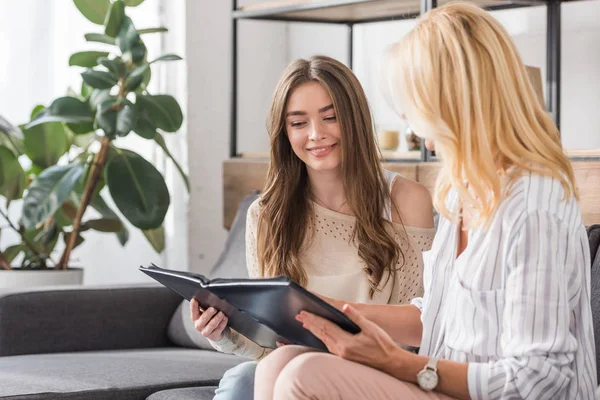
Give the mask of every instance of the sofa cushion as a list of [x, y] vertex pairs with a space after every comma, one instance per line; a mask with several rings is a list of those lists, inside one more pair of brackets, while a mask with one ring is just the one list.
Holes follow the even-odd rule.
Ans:
[[[594, 334], [597, 365], [600, 365], [600, 223], [587, 227], [588, 238], [590, 247], [590, 255], [592, 263], [591, 268], [591, 291], [590, 295], [591, 299], [591, 308], [594, 327]], [[597, 380], [600, 384], [600, 367], [597, 372]]]
[[[210, 277], [217, 278], [248, 278], [245, 254], [245, 237], [246, 217], [248, 209], [254, 200], [258, 197], [258, 193], [254, 193], [245, 197], [239, 204], [237, 213], [230, 230], [224, 248], [210, 273]], [[193, 348], [199, 348], [209, 350], [213, 350], [213, 348], [209, 343], [200, 333], [195, 330], [193, 323], [190, 317], [189, 304], [188, 300], [183, 300], [174, 313], [169, 323], [167, 334], [168, 338], [175, 344], [179, 346]]]
[[246, 261], [245, 246], [246, 218], [249, 207], [259, 196], [258, 191], [245, 197], [240, 203], [226, 241], [225, 246], [217, 261], [210, 272], [210, 278], [247, 278], [248, 276]]
[[173, 389], [161, 391], [153, 394], [145, 400], [212, 400], [215, 395], [216, 386], [210, 386], [208, 387], [199, 387], [187, 388]]
[[53, 288], [4, 289], [0, 291], [0, 356], [9, 356], [44, 353], [128, 349], [171, 346], [166, 334], [168, 324], [182, 297], [158, 284], [148, 284], [93, 287], [69, 286]]
[[169, 348], [158, 349], [44, 354], [0, 357], [0, 399], [62, 399], [77, 400], [81, 399], [110, 400], [118, 399], [129, 400], [145, 399], [154, 392], [174, 388], [217, 385], [224, 372], [244, 360], [236, 356], [200, 350]]

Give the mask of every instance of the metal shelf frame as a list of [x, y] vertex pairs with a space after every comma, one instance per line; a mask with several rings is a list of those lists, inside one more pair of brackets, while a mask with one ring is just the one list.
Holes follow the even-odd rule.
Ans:
[[[238, 105], [237, 101], [238, 65], [238, 21], [243, 20], [256, 20], [290, 22], [307, 23], [342, 24], [348, 26], [348, 66], [352, 69], [353, 63], [354, 25], [359, 24], [400, 20], [414, 18], [438, 6], [438, 0], [418, 0], [418, 10], [411, 9], [400, 12], [382, 16], [359, 18], [345, 18], [319, 17], [334, 9], [346, 8], [350, 10], [354, 7], [368, 7], [384, 3], [393, 5], [408, 4], [406, 0], [367, 0], [326, 0], [316, 3], [308, 3], [275, 7], [244, 10], [238, 9], [238, 0], [232, 0], [232, 10], [231, 14], [232, 34], [231, 102], [230, 109], [231, 126], [230, 131], [230, 158], [240, 157], [237, 146], [237, 115]], [[513, 0], [505, 1], [501, 0], [484, 6], [490, 11], [543, 5], [547, 7], [546, 63], [547, 68], [546, 79], [546, 107], [556, 124], [560, 128], [561, 36], [561, 5], [564, 0]], [[437, 157], [424, 147], [424, 140], [421, 144], [421, 156], [419, 160], [394, 159], [385, 161], [419, 162], [435, 161]]]

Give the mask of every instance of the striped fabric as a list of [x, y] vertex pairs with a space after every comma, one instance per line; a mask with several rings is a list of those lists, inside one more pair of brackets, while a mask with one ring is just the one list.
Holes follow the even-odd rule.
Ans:
[[[574, 200], [566, 201], [559, 180], [532, 174], [521, 176], [497, 211], [488, 230], [474, 229], [469, 233], [468, 248], [456, 259], [457, 239], [457, 226], [442, 216], [431, 250], [424, 254], [424, 296], [411, 302], [422, 310], [423, 332], [420, 354], [468, 363], [468, 387], [472, 399], [593, 399], [597, 385], [592, 317], [590, 306], [590, 261], [589, 246], [579, 207]], [[450, 209], [457, 210], [458, 200], [455, 192], [451, 192], [447, 199]]]

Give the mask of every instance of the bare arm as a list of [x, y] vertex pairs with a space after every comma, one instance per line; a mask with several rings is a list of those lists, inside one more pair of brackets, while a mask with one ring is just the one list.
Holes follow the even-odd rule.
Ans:
[[395, 182], [390, 195], [395, 206], [392, 211], [392, 216], [393, 222], [400, 223], [409, 226], [424, 228], [434, 228], [434, 223], [432, 198], [428, 189], [423, 185], [417, 182], [402, 177], [398, 177]]
[[364, 317], [373, 322], [380, 327], [397, 343], [416, 347], [420, 346], [422, 335], [421, 311], [415, 305], [386, 305], [355, 303], [350, 303], [316, 294], [320, 297], [340, 310], [343, 309], [344, 304], [349, 304], [359, 311]]

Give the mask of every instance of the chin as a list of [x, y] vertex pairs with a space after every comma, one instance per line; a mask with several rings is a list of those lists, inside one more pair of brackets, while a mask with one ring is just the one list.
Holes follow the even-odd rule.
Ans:
[[317, 161], [313, 160], [309, 160], [306, 164], [309, 169], [320, 172], [324, 172], [338, 170], [341, 166], [341, 162], [337, 159], [333, 160], [319, 160]]

